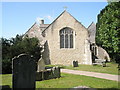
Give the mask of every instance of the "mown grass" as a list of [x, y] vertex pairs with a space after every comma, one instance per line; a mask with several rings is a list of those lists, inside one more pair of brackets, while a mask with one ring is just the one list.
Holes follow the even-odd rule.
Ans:
[[[0, 77], [2, 77], [2, 86], [7, 85], [9, 85], [11, 89], [12, 87], [12, 74], [0, 74]], [[1, 85], [0, 84], [0, 86], [1, 86]]]
[[[118, 64], [114, 63], [107, 63], [107, 66], [105, 67], [100, 66], [102, 65], [94, 65], [96, 66], [90, 65], [81, 65], [80, 63], [79, 67], [73, 67], [72, 65], [68, 66], [58, 65], [59, 66], [62, 68], [67, 69], [77, 70], [84, 71], [94, 72], [105, 73], [111, 74], [118, 75]], [[47, 67], [52, 67], [56, 65], [54, 65], [47, 65]], [[120, 73], [119, 74], [120, 76]]]
[[36, 83], [36, 87], [39, 88], [72, 88], [78, 86], [86, 86], [92, 88], [118, 88], [118, 83], [115, 81], [108, 80], [102, 79], [91, 77], [79, 75], [75, 75], [62, 73], [62, 77], [58, 79], [54, 79], [42, 81], [41, 82], [37, 81]]
[[[115, 89], [116, 88], [117, 90], [118, 86], [118, 82], [109, 80], [102, 79], [91, 77], [79, 75], [75, 75], [62, 73], [61, 76], [61, 78], [57, 79], [53, 79], [41, 81], [36, 81], [36, 88], [72, 88], [78, 86], [86, 86], [92, 88], [113, 88]], [[3, 74], [2, 77], [2, 85], [10, 85], [8, 86], [12, 87], [12, 75], [10, 74]]]

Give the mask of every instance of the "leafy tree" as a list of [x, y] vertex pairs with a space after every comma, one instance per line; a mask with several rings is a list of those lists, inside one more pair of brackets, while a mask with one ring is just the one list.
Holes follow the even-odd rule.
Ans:
[[36, 61], [36, 64], [39, 59], [41, 55], [41, 52], [42, 48], [40, 48], [39, 41], [37, 38], [27, 38], [27, 37], [23, 39], [22, 37], [24, 36], [20, 35], [16, 35], [16, 36], [15, 38], [7, 39], [3, 38], [1, 39], [2, 41], [2, 73], [11, 73], [12, 69], [12, 58], [19, 55], [19, 54], [23, 54], [23, 53], [31, 55], [33, 55], [33, 56]]
[[32, 55], [37, 59], [39, 59], [41, 54], [41, 52], [40, 52], [42, 48], [40, 48], [38, 39], [36, 38], [25, 38], [21, 41], [18, 41], [11, 45], [11, 57], [17, 56], [18, 55], [24, 53], [31, 55]]
[[96, 35], [96, 43], [100, 46], [107, 50], [110, 55], [110, 56], [112, 59], [117, 61], [118, 63], [120, 59], [120, 1], [118, 2], [112, 2], [107, 5], [100, 13], [98, 16], [97, 28]]
[[11, 57], [9, 57], [10, 52], [9, 54], [10, 50], [10, 41], [4, 38], [1, 38], [2, 45], [1, 43], [2, 47], [2, 59], [6, 59]]

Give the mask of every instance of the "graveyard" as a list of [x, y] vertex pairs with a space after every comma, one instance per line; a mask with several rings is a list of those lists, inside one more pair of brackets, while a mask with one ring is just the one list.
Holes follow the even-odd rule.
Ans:
[[[76, 75], [64, 73], [61, 73], [60, 76], [62, 77], [58, 78], [54, 78], [45, 80], [36, 80], [35, 83], [35, 88], [44, 88], [42, 89], [47, 88], [71, 88], [79, 86], [86, 86], [90, 88], [106, 88], [117, 89], [118, 87], [118, 82], [116, 81], [109, 80], [103, 79], [92, 77], [85, 76], [81, 75]], [[85, 71], [85, 69], [87, 70], [89, 68], [88, 72], [89, 71], [93, 71], [92, 69], [96, 68], [96, 71], [101, 72], [101, 73], [106, 73], [113, 74], [117, 75], [118, 72], [116, 68], [117, 68], [117, 64], [109, 63], [108, 63], [106, 67], [103, 67], [98, 65], [92, 67], [84, 65], [79, 65], [78, 67], [67, 66], [57, 65], [47, 65], [45, 66], [46, 68], [59, 66], [60, 67], [62, 68], [60, 69], [64, 68], [76, 70], [81, 70]], [[1, 74], [0, 76], [2, 76], [2, 86], [9, 86], [7, 87], [12, 88], [13, 83], [12, 80], [12, 74]], [[99, 71], [99, 69], [102, 69], [104, 68], [103, 72], [101, 70]], [[82, 67], [84, 66], [84, 70]], [[114, 65], [114, 69], [113, 67]], [[111, 73], [112, 72], [114, 73]]]
[[[35, 88], [33, 89], [40, 88], [72, 88], [80, 86], [84, 86], [90, 88], [107, 88], [118, 89], [118, 83], [119, 82], [110, 80], [97, 78], [88, 76], [78, 75], [70, 74], [61, 72], [62, 69], [78, 70], [83, 71], [96, 72], [109, 74], [114, 75], [118, 75], [118, 64], [116, 63], [111, 62], [107, 63], [106, 64], [105, 66], [101, 65], [86, 65], [78, 64], [78, 62], [76, 61], [71, 62], [71, 65], [46, 65], [44, 64], [42, 59], [39, 59], [36, 65], [36, 60], [32, 55], [26, 54], [20, 54], [12, 58], [12, 74], [1, 74], [0, 77], [2, 77], [2, 83], [0, 86], [2, 86], [4, 88]], [[8, 67], [7, 69], [9, 69]]]
[[[76, 9], [70, 11], [65, 9], [60, 15], [60, 10], [55, 10], [56, 16], [59, 12], [59, 16], [55, 17], [50, 22], [46, 22], [48, 17], [48, 19], [52, 18], [50, 15], [43, 15], [45, 18], [36, 17], [37, 19], [29, 28], [23, 35], [16, 35], [14, 39], [13, 37], [8, 39], [5, 37], [0, 38], [0, 44], [3, 46], [1, 47], [2, 55], [0, 66], [2, 67], [0, 74], [0, 89], [4, 90], [8, 89], [12, 90], [21, 89], [45, 90], [48, 89], [55, 90], [59, 89], [66, 90], [78, 90], [82, 88], [83, 90], [87, 88], [89, 90], [95, 89], [105, 90], [103, 89], [110, 90], [120, 90], [120, 81], [119, 79], [120, 75], [119, 70], [120, 72], [120, 49], [119, 45], [120, 41], [119, 32], [120, 34], [119, 23], [119, 11], [120, 2], [117, 3], [109, 2], [109, 0], [107, 5], [101, 5], [105, 7], [94, 11], [94, 10], [98, 8], [94, 7], [94, 9], [88, 10], [94, 12], [97, 17], [97, 23], [93, 18], [92, 22], [88, 17], [93, 16], [89, 12], [83, 9], [79, 10], [87, 13], [82, 15], [82, 12], [75, 13]], [[30, 13], [27, 12], [25, 7], [23, 10], [17, 10], [15, 15], [20, 12], [20, 11], [24, 11], [24, 17], [26, 14], [28, 18], [31, 14], [31, 12], [38, 12], [37, 8], [32, 10], [30, 7], [34, 8], [34, 6], [29, 6]], [[23, 27], [23, 25], [16, 26], [18, 22], [23, 23], [27, 25], [28, 22], [21, 21], [17, 21], [14, 25], [18, 28]], [[77, 15], [81, 17], [85, 17], [85, 20], [79, 20], [78, 21], [79, 17], [73, 17]], [[42, 11], [39, 11], [42, 15], [43, 11], [49, 11], [44, 9], [40, 4]], [[56, 9], [57, 4], [47, 7], [50, 8], [54, 5], [53, 9]], [[11, 27], [11, 22], [7, 25], [6, 23], [4, 26]], [[28, 19], [23, 17], [19, 19], [29, 21]], [[87, 23], [90, 25], [86, 25], [82, 22], [86, 21], [87, 18]], [[29, 20], [30, 20], [35, 16], [31, 16]], [[7, 32], [11, 28], [6, 28]], [[21, 17], [19, 13], [17, 17]], [[2, 6], [7, 6], [7, 3]], [[93, 23], [90, 24], [88, 20]], [[11, 10], [10, 13], [14, 13]], [[7, 17], [6, 20], [10, 20]], [[89, 16], [84, 16], [88, 14]], [[12, 17], [7, 16], [12, 19]], [[10, 9], [6, 10], [7, 12]], [[99, 13], [95, 11], [99, 11]], [[15, 17], [17, 16], [12, 15]], [[19, 20], [15, 18], [14, 18], [14, 19]], [[29, 22], [32, 23], [33, 21]]]
[[[120, 73], [118, 71], [118, 64], [114, 63], [113, 63], [109, 62], [111, 63], [106, 63], [106, 67], [102, 67], [101, 65], [92, 66], [94, 65], [79, 65], [79, 67], [73, 67], [72, 65], [66, 66], [59, 66], [64, 68], [67, 69], [75, 70], [86, 71], [94, 72], [103, 73], [111, 74], [118, 75], [119, 74], [120, 76]], [[50, 64], [50, 66], [51, 66], [51, 65]]]
[[[77, 75], [68, 74], [62, 73], [61, 76], [61, 78], [46, 80], [40, 81], [36, 81], [36, 88], [72, 88], [78, 86], [87, 86], [91, 88], [118, 88], [118, 82], [109, 80], [102, 79], [90, 77]], [[4, 74], [6, 75], [2, 75], [2, 80], [3, 78], [2, 85], [7, 85], [12, 88], [12, 75], [10, 74]]]

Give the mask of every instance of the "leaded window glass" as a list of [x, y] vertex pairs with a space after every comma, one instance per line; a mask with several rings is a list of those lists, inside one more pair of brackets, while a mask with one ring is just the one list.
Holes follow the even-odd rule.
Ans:
[[73, 30], [67, 27], [65, 29], [64, 27], [61, 31], [60, 29], [60, 48], [73, 48]]

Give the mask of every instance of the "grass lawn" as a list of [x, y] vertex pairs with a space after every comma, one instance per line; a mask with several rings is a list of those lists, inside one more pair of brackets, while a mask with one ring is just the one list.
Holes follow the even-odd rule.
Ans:
[[[117, 69], [118, 65], [119, 64], [113, 63], [107, 63], [107, 66], [105, 67], [100, 66], [102, 65], [94, 65], [96, 66], [90, 65], [81, 65], [80, 63], [79, 67], [72, 67], [72, 65], [68, 66], [57, 65], [59, 66], [66, 69], [78, 70], [83, 71], [88, 71], [93, 72], [106, 73], [111, 74], [118, 75], [118, 67]], [[50, 66], [55, 66], [53, 65], [47, 65]], [[120, 76], [120, 73], [119, 74]]]
[[[75, 75], [62, 73], [61, 75], [62, 77], [58, 79], [53, 79], [41, 81], [36, 81], [36, 88], [70, 88], [78, 86], [86, 86], [92, 88], [110, 88], [114, 89], [113, 88], [115, 89], [116, 88], [117, 90], [118, 86], [118, 82], [109, 80], [102, 79], [91, 77], [79, 75]], [[2, 85], [10, 85], [8, 86], [12, 87], [12, 75], [10, 74], [5, 74], [1, 75], [0, 76], [2, 76]]]

